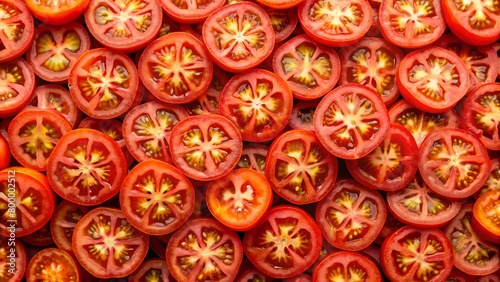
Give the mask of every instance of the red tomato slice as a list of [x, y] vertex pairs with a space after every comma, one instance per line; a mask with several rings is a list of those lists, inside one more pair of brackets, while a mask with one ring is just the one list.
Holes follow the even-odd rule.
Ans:
[[302, 2], [304, 1], [302, 0], [258, 0], [256, 1], [263, 5], [274, 9], [282, 10], [297, 6], [298, 5]]
[[317, 206], [315, 215], [317, 224], [320, 229], [324, 239], [335, 247], [343, 250], [356, 251], [364, 249], [374, 242], [380, 232], [387, 217], [387, 209], [383, 197], [376, 191], [363, 186], [353, 180], [347, 179], [337, 181], [332, 189], [325, 198], [320, 201]]
[[481, 85], [473, 89], [469, 94], [464, 104], [462, 111], [462, 124], [467, 130], [475, 135], [479, 136], [483, 144], [489, 149], [499, 151], [500, 149], [500, 96], [500, 83], [493, 82]]
[[318, 99], [316, 100], [309, 100], [294, 102], [293, 106], [292, 111], [291, 117], [289, 121], [289, 126], [294, 129], [299, 129], [312, 131], [314, 132], [313, 116], [316, 109], [320, 100]]
[[282, 134], [274, 140], [270, 147], [266, 160], [265, 174], [273, 190], [284, 199], [292, 203], [300, 205], [317, 202], [324, 198], [333, 187], [337, 177], [338, 169], [338, 165], [337, 158], [328, 152], [313, 132], [304, 130], [291, 130]]
[[71, 70], [78, 58], [85, 52], [90, 49], [90, 38], [86, 29], [80, 24], [76, 22], [72, 22], [61, 26], [55, 26], [44, 24], [38, 25], [35, 29], [34, 41], [26, 55], [27, 60], [33, 68], [36, 75], [46, 81], [60, 83], [67, 81]]
[[68, 82], [70, 93], [79, 109], [92, 118], [105, 119], [114, 118], [120, 116], [130, 109], [136, 97], [139, 83], [139, 79], [136, 67], [131, 59], [123, 53], [104, 48], [90, 49], [81, 56], [80, 56], [71, 70]]
[[397, 81], [398, 87], [405, 99], [413, 105], [421, 110], [433, 113], [441, 113], [453, 108], [468, 91], [470, 82], [468, 70], [462, 60], [452, 52], [440, 47], [428, 47], [411, 52], [402, 59], [398, 70]]
[[[272, 26], [275, 33], [275, 43], [281, 42], [288, 38], [292, 33], [295, 29], [299, 21], [297, 14], [297, 8], [277, 9], [266, 7], [264, 9], [268, 15], [271, 21]], [[281, 4], [284, 1], [280, 1]]]
[[73, 130], [65, 134], [59, 141], [53, 150], [48, 160], [47, 169], [47, 173], [50, 184], [54, 191], [63, 198], [77, 204], [88, 206], [92, 206], [100, 204], [108, 200], [117, 194], [127, 172], [126, 160], [118, 144], [112, 138], [101, 132], [91, 129], [82, 128]]
[[478, 236], [490, 242], [500, 245], [500, 189], [497, 189], [490, 191], [483, 194], [478, 198], [474, 204], [473, 209], [472, 226], [477, 232]]
[[314, 269], [312, 281], [316, 282], [327, 281], [354, 281], [377, 282], [382, 281], [382, 276], [377, 265], [369, 258], [357, 252], [341, 251], [332, 253], [325, 257]]
[[367, 86], [377, 91], [381, 96], [387, 108], [394, 103], [399, 97], [399, 91], [396, 81], [396, 76], [399, 65], [404, 55], [401, 50], [383, 39], [374, 37], [365, 37], [360, 41], [341, 50], [340, 54], [340, 62], [343, 70], [340, 73], [339, 84], [341, 85], [353, 82]]
[[[0, 62], [0, 84], [2, 87], [0, 90], [0, 118], [4, 118], [14, 116], [30, 102], [34, 94], [35, 84], [35, 76], [32, 67], [23, 59], [20, 57], [16, 59], [8, 62]], [[1, 31], [0, 34], [4, 34]]]
[[50, 231], [53, 239], [58, 248], [67, 252], [73, 255], [74, 253], [72, 246], [72, 239], [74, 228], [76, 224], [90, 209], [89, 207], [78, 205], [66, 200], [62, 200], [56, 207], [50, 221]]
[[491, 168], [489, 176], [487, 180], [475, 196], [477, 198], [482, 194], [492, 190], [500, 189], [500, 158], [494, 158], [496, 159], [491, 159]]
[[[0, 240], [0, 265], [2, 265], [0, 270], [0, 274], [2, 278], [2, 282], [22, 282], [26, 273], [26, 269], [28, 262], [29, 258], [23, 243], [18, 240], [15, 241], [15, 245], [13, 244], [13, 240], [9, 240], [9, 237], [2, 237]], [[15, 258], [7, 257], [13, 253]], [[15, 271], [8, 271], [11, 269], [15, 269]]]
[[397, 219], [406, 224], [420, 228], [430, 228], [435, 227], [439, 228], [445, 225], [453, 219], [459, 213], [462, 204], [459, 200], [450, 200], [444, 197], [435, 194], [422, 179], [418, 173], [405, 187], [397, 191], [388, 192], [386, 196], [388, 208]]
[[264, 173], [266, 162], [266, 158], [268, 153], [269, 147], [268, 145], [260, 143], [244, 143], [242, 154], [238, 163], [235, 168], [250, 168], [264, 175]]
[[54, 244], [54, 241], [51, 234], [50, 227], [50, 222], [46, 224], [41, 228], [34, 232], [20, 238], [21, 240], [29, 245], [33, 246], [42, 247], [46, 247], [50, 245]]
[[453, 128], [443, 128], [430, 133], [423, 142], [419, 151], [420, 156], [419, 161], [419, 170], [424, 180], [431, 189], [442, 196], [452, 199], [463, 199], [472, 195], [478, 191], [488, 178], [490, 170], [490, 161], [486, 147], [483, 144], [479, 139], [470, 133], [464, 130]]
[[222, 224], [215, 220], [210, 218], [197, 218], [189, 221], [178, 229], [174, 233], [168, 243], [166, 253], [168, 267], [173, 277], [178, 281], [185, 281], [208, 280], [224, 282], [234, 281], [243, 258], [242, 244], [236, 232], [231, 230]]
[[121, 210], [112, 208], [106, 208], [100, 207], [92, 210], [83, 217], [75, 226], [73, 235], [72, 244], [78, 262], [92, 275], [99, 278], [118, 278], [128, 276], [136, 270], [145, 258], [149, 247], [149, 236], [135, 229], [125, 218]]
[[167, 163], [156, 160], [146, 160], [133, 167], [125, 178], [121, 186], [120, 195], [120, 206], [130, 224], [139, 230], [150, 235], [164, 235], [174, 231], [187, 221], [193, 212], [195, 207], [195, 192], [193, 187], [189, 180], [175, 167]]
[[264, 9], [255, 3], [249, 2], [235, 3], [237, 4], [227, 5], [218, 9], [208, 17], [203, 25], [202, 34], [204, 42], [215, 63], [224, 70], [234, 72], [238, 72], [250, 69], [262, 63], [271, 53], [274, 47], [275, 41], [275, 34], [269, 17]]
[[390, 126], [387, 110], [380, 95], [370, 88], [358, 84], [350, 83], [338, 87], [329, 92], [320, 102], [314, 114], [313, 121], [315, 131], [322, 144], [334, 155], [341, 158], [350, 159], [356, 159], [365, 156], [379, 145], [383, 141]]
[[29, 48], [33, 40], [35, 27], [32, 15], [23, 1], [2, 0], [0, 3], [0, 12], [2, 16], [0, 20], [0, 26], [2, 26], [2, 31], [0, 34], [0, 63], [16, 59], [26, 52]]
[[56, 248], [45, 248], [34, 255], [31, 259], [26, 270], [26, 281], [29, 282], [46, 281], [50, 280], [79, 281], [81, 280], [80, 267], [73, 257], [64, 251]]
[[297, 275], [303, 272], [311, 266], [316, 260], [319, 255], [321, 248], [321, 233], [312, 217], [303, 210], [297, 207], [288, 205], [274, 206], [261, 221], [258, 225], [244, 234], [243, 243], [243, 247], [245, 254], [252, 263], [256, 267], [265, 274], [274, 278], [289, 278]]
[[47, 162], [49, 157], [60, 138], [72, 129], [70, 124], [65, 120], [63, 116], [54, 111], [38, 109], [30, 109], [21, 112], [14, 117], [11, 122], [8, 129], [8, 138], [11, 152], [15, 159], [23, 166], [39, 171], [45, 171], [47, 167]]
[[168, 282], [174, 281], [171, 275], [169, 270], [165, 259], [146, 259], [128, 278], [128, 282]]
[[158, 0], [136, 0], [132, 1], [114, 0], [91, 0], [84, 13], [86, 25], [88, 29], [95, 39], [102, 45], [112, 49], [128, 53], [135, 52], [143, 48], [156, 38], [162, 24], [162, 19], [163, 13]]
[[24, 0], [33, 15], [39, 20], [44, 23], [52, 25], [56, 25], [61, 26], [69, 23], [77, 19], [84, 11], [89, 3], [89, 0], [63, 0], [59, 1], [45, 0]]
[[310, 100], [322, 97], [336, 85], [340, 75], [340, 60], [335, 50], [331, 48], [317, 43], [304, 34], [290, 39], [278, 48], [274, 53], [272, 65], [275, 73], [286, 81], [293, 93], [293, 96], [298, 99]]
[[210, 14], [214, 12], [225, 4], [225, 0], [217, 0], [195, 1], [180, 0], [176, 1], [164, 0], [159, 0], [160, 4], [167, 15], [176, 21], [182, 23], [196, 23], [203, 22]]
[[368, 1], [364, 0], [356, 0], [352, 1], [346, 0], [304, 0], [298, 7], [298, 14], [301, 25], [306, 34], [318, 42], [331, 46], [340, 47], [346, 46], [354, 43], [362, 38], [368, 31], [372, 25], [373, 17], [372, 9]]
[[194, 179], [202, 181], [208, 181], [222, 177], [231, 171], [236, 165], [242, 153], [242, 140], [241, 135], [236, 127], [226, 118], [222, 116], [213, 114], [188, 117], [181, 121], [173, 128], [170, 139], [170, 151], [174, 164], [187, 176]]
[[232, 121], [237, 127], [245, 141], [262, 142], [272, 140], [286, 127], [291, 115], [293, 100], [292, 92], [284, 80], [274, 73], [261, 69], [253, 69], [236, 75], [228, 81], [221, 94], [219, 100], [219, 113]]
[[367, 155], [361, 158], [352, 160], [346, 160], [346, 166], [352, 176], [359, 182], [364, 185], [373, 189], [388, 191], [395, 191], [401, 189], [409, 183], [415, 175], [418, 169], [418, 147], [412, 135], [403, 125], [392, 123], [382, 143]]
[[440, 230], [435, 228], [425, 229], [419, 229], [408, 226], [404, 226], [393, 233], [383, 243], [380, 250], [380, 259], [382, 268], [387, 277], [392, 281], [445, 281], [452, 271], [453, 265], [453, 252], [451, 243], [444, 233]]
[[191, 35], [183, 32], [176, 32], [168, 34], [157, 39], [149, 45], [143, 52], [139, 60], [138, 67], [141, 79], [145, 87], [155, 96], [160, 100], [171, 103], [179, 104], [191, 102], [199, 97], [209, 88], [213, 74], [213, 66], [205, 47], [202, 42]]
[[397, 46], [405, 48], [417, 48], [429, 45], [439, 39], [446, 29], [446, 23], [444, 19], [440, 0], [409, 0], [405, 1], [391, 0], [381, 1], [378, 15], [380, 31], [384, 38], [391, 43]]
[[0, 134], [0, 170], [2, 170], [8, 167], [9, 167], [11, 160], [11, 154], [8, 142], [7, 143], [7, 139]]
[[128, 112], [123, 121], [122, 131], [124, 140], [128, 150], [136, 160], [140, 162], [149, 159], [157, 159], [165, 162], [172, 163], [172, 159], [169, 151], [171, 132], [174, 126], [180, 121], [189, 115], [181, 106], [169, 104], [159, 101], [152, 101], [141, 104]]

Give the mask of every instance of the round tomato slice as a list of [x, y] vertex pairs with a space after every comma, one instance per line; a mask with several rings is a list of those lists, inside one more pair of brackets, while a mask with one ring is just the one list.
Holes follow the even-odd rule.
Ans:
[[208, 181], [222, 177], [231, 171], [237, 164], [241, 156], [243, 147], [241, 135], [236, 127], [228, 119], [216, 114], [209, 114], [205, 115], [188, 117], [178, 123], [172, 130], [170, 141], [170, 151], [174, 164], [187, 176], [196, 180], [204, 181]]
[[188, 116], [188, 113], [179, 105], [168, 104], [160, 101], [151, 101], [140, 105], [130, 110], [123, 120], [122, 131], [125, 144], [132, 155], [139, 162], [149, 159], [157, 159], [165, 162], [172, 163], [172, 159], [169, 151], [171, 132], [174, 126], [180, 121]]
[[255, 3], [249, 2], [244, 2], [225, 6], [217, 10], [208, 17], [203, 25], [202, 34], [203, 40], [215, 63], [224, 70], [232, 72], [238, 72], [250, 69], [262, 63], [271, 53], [274, 47], [275, 41], [275, 34], [269, 17], [264, 9]]
[[[23, 59], [20, 57], [16, 59], [8, 62], [0, 62], [0, 118], [4, 118], [13, 116], [19, 112], [22, 109], [31, 101], [34, 94], [35, 84], [35, 76], [32, 67]], [[0, 32], [0, 36], [5, 33]], [[0, 14], [1, 12], [1, 5], [0, 7]]]
[[114, 0], [91, 0], [84, 14], [86, 25], [93, 36], [102, 45], [112, 49], [128, 53], [139, 51], [156, 38], [162, 24], [162, 19], [163, 13], [158, 0], [136, 0], [132, 1]]
[[61, 83], [67, 81], [71, 69], [79, 57], [90, 48], [90, 38], [86, 29], [80, 24], [76, 22], [72, 22], [61, 26], [55, 26], [44, 24], [38, 25], [35, 29], [35, 33], [34, 40], [29, 50], [26, 54], [27, 61], [29, 62], [37, 76], [46, 81], [57, 83]]
[[313, 121], [315, 131], [322, 144], [334, 155], [341, 158], [350, 159], [356, 159], [365, 156], [377, 147], [384, 139], [386, 134], [390, 127], [388, 112], [380, 95], [369, 87], [353, 83], [349, 83], [338, 87], [329, 92], [319, 103], [314, 114]]
[[357, 252], [345, 251], [340, 251], [338, 252], [334, 252], [325, 257], [314, 269], [312, 281], [316, 282], [329, 281], [354, 281], [377, 282], [382, 281], [382, 276], [377, 265], [369, 258]]
[[3, 62], [13, 60], [19, 57], [28, 50], [32, 42], [34, 35], [34, 29], [35, 29], [33, 17], [28, 8], [23, 1], [1, 0], [0, 3], [0, 13], [2, 16], [0, 19], [0, 24], [2, 31], [0, 34], [0, 62]]
[[44, 23], [52, 25], [63, 26], [77, 19], [84, 11], [89, 3], [89, 0], [63, 0], [59, 1], [45, 0], [25, 0], [26, 3], [32, 14], [39, 20]]
[[212, 13], [221, 7], [225, 4], [225, 0], [216, 0], [194, 1], [180, 0], [176, 1], [166, 0], [159, 0], [160, 4], [167, 15], [176, 21], [182, 23], [197, 23], [202, 22]]
[[195, 206], [195, 191], [190, 181], [175, 167], [167, 163], [156, 160], [146, 160], [133, 167], [125, 178], [121, 186], [120, 195], [120, 204], [125, 216], [131, 224], [139, 230], [150, 235], [163, 235], [173, 232], [185, 222], [190, 217], [194, 210]]
[[453, 108], [468, 91], [470, 82], [469, 73], [463, 61], [456, 55], [450, 51], [440, 47], [427, 47], [411, 52], [405, 56], [400, 63], [397, 75], [397, 81], [398, 87], [405, 99], [413, 105], [421, 110], [433, 113], [441, 113]]
[[157, 39], [146, 47], [139, 59], [138, 67], [141, 80], [146, 88], [161, 101], [177, 104], [181, 104], [191, 102], [199, 97], [209, 88], [213, 74], [213, 64], [203, 43], [190, 34], [183, 32], [174, 32], [161, 37]]
[[367, 86], [377, 91], [381, 96], [387, 108], [394, 103], [399, 97], [399, 90], [397, 86], [396, 79], [397, 70], [403, 57], [402, 51], [385, 40], [380, 38], [372, 37], [365, 37], [360, 41], [341, 50], [340, 54], [340, 61], [342, 68], [339, 80], [339, 84], [341, 85], [353, 82]]
[[256, 1], [263, 5], [274, 9], [280, 10], [284, 10], [289, 8], [294, 7], [300, 4], [303, 0], [281, 0], [283, 1], [275, 0], [258, 0]]
[[314, 132], [303, 130], [291, 130], [282, 134], [274, 140], [270, 147], [266, 160], [265, 174], [273, 190], [284, 199], [292, 203], [300, 205], [307, 204], [320, 201], [332, 189], [337, 177], [338, 169], [338, 165], [337, 158], [328, 152], [314, 133]]
[[318, 42], [331, 46], [340, 47], [346, 46], [354, 43], [359, 40], [368, 32], [371, 27], [373, 19], [373, 12], [368, 0], [304, 0], [298, 7], [298, 14], [301, 25], [306, 34]]
[[500, 37], [500, 3], [493, 1], [474, 0], [470, 1], [458, 0], [443, 0], [442, 3], [444, 18], [448, 26], [455, 35], [463, 41], [473, 45], [486, 45], [496, 42]]
[[31, 246], [44, 247], [54, 244], [54, 240], [53, 240], [50, 229], [50, 222], [46, 224], [41, 228], [34, 232], [20, 238], [21, 240]]
[[490, 170], [490, 161], [486, 147], [483, 144], [479, 139], [470, 133], [464, 130], [453, 128], [445, 128], [431, 132], [424, 140], [419, 151], [420, 156], [419, 161], [419, 171], [427, 185], [435, 192], [445, 197], [452, 199], [463, 199], [472, 195], [478, 191], [488, 178]]
[[455, 110], [451, 109], [442, 113], [430, 113], [417, 108], [404, 99], [402, 99], [392, 105], [389, 109], [390, 122], [401, 124], [410, 131], [418, 146], [420, 147], [424, 139], [429, 133], [441, 128], [458, 128], [460, 124], [460, 118]]
[[442, 231], [436, 228], [422, 229], [418, 229], [410, 226], [406, 226], [397, 230], [385, 240], [380, 249], [380, 259], [382, 268], [387, 277], [392, 281], [445, 281], [452, 271], [453, 265], [453, 252], [451, 242]]
[[29, 169], [23, 170], [27, 172], [18, 171], [14, 166], [8, 169], [0, 172], [0, 236], [9, 237], [13, 234], [20, 237], [32, 233], [41, 228], [50, 221], [55, 205], [55, 197], [50, 187], [44, 183], [39, 181], [35, 171], [34, 176], [29, 174]]
[[485, 193], [478, 198], [474, 204], [473, 209], [472, 227], [475, 229], [478, 235], [486, 240], [500, 245], [500, 189], [496, 189]]
[[216, 281], [225, 282], [234, 281], [243, 258], [242, 244], [236, 232], [231, 230], [214, 219], [208, 218], [199, 218], [197, 219], [192, 219], [175, 231], [168, 243], [166, 253], [168, 267], [173, 277], [178, 281]]
[[169, 270], [165, 259], [146, 259], [129, 277], [127, 282], [170, 282], [174, 281], [171, 275]]
[[219, 98], [219, 113], [232, 121], [241, 133], [243, 140], [253, 142], [263, 142], [273, 140], [286, 126], [291, 116], [293, 100], [292, 92], [284, 80], [274, 73], [261, 69], [253, 69], [236, 75], [228, 81]]
[[397, 219], [406, 224], [421, 228], [430, 228], [435, 227], [439, 228], [445, 225], [457, 215], [462, 205], [460, 200], [450, 200], [434, 193], [418, 174], [404, 187], [397, 191], [391, 191], [386, 194], [388, 207], [391, 212]]
[[336, 85], [340, 75], [340, 60], [335, 50], [331, 48], [317, 43], [304, 34], [293, 38], [287, 41], [276, 50], [273, 57], [273, 69], [275, 73], [286, 81], [292, 91], [294, 97], [298, 99], [310, 100], [322, 97]]
[[263, 175], [256, 171], [248, 168], [242, 168], [233, 170], [226, 175], [209, 183], [206, 189], [206, 204], [212, 215], [220, 222], [231, 229], [239, 231], [245, 231], [253, 228], [266, 213], [269, 209], [272, 203], [273, 195], [272, 190], [267, 180]]
[[475, 196], [476, 198], [482, 194], [483, 194], [489, 191], [494, 190], [500, 189], [500, 158], [496, 158], [491, 160], [491, 168], [489, 176], [487, 180]]
[[346, 166], [352, 176], [359, 182], [364, 185], [373, 189], [388, 191], [395, 191], [400, 189], [407, 185], [415, 175], [418, 169], [418, 147], [412, 135], [404, 126], [392, 122], [389, 130], [388, 130], [384, 139], [381, 144], [368, 154], [362, 158], [351, 160], [346, 160]]
[[316, 221], [323, 235], [323, 238], [335, 247], [343, 250], [356, 251], [366, 248], [375, 240], [382, 229], [387, 216], [387, 209], [383, 197], [376, 191], [363, 186], [351, 179], [347, 179], [336, 182], [333, 188], [324, 199], [319, 202], [316, 211]]
[[253, 265], [265, 274], [274, 278], [289, 278], [297, 275], [305, 271], [315, 262], [319, 255], [321, 248], [321, 233], [312, 217], [303, 210], [297, 207], [288, 205], [280, 205], [272, 208], [258, 225], [244, 234], [243, 243], [243, 248], [246, 255]]
[[96, 130], [83, 128], [70, 131], [61, 138], [53, 150], [48, 160], [47, 169], [47, 173], [49, 182], [54, 191], [63, 198], [77, 204], [88, 206], [98, 205], [110, 199], [118, 193], [123, 180], [127, 172], [126, 160], [118, 144], [110, 137], [103, 133]]
[[74, 251], [72, 248], [72, 239], [74, 228], [79, 220], [90, 210], [89, 207], [78, 205], [63, 199], [56, 207], [50, 221], [50, 231], [53, 239], [58, 248], [67, 252], [74, 255]]
[[500, 83], [493, 82], [481, 85], [473, 89], [469, 94], [464, 104], [462, 111], [462, 124], [468, 131], [480, 137], [481, 141], [488, 149], [493, 150], [500, 151]]
[[500, 269], [500, 250], [497, 244], [490, 243], [481, 239], [477, 233], [478, 231], [472, 226], [473, 208], [473, 204], [463, 205], [458, 215], [445, 227], [444, 231], [446, 235], [451, 242], [453, 247], [453, 252], [454, 266], [460, 270], [468, 274], [478, 276], [485, 276], [491, 274]]
[[65, 120], [63, 116], [54, 111], [38, 109], [30, 109], [23, 111], [15, 116], [10, 123], [8, 130], [8, 138], [10, 146], [10, 150], [15, 159], [23, 166], [39, 171], [45, 171], [47, 167], [47, 161], [55, 146], [61, 137], [72, 129], [70, 124]]
[[295, 8], [280, 9], [268, 8], [265, 7], [264, 9], [268, 15], [271, 21], [272, 26], [275, 33], [275, 43], [281, 42], [288, 38], [292, 33], [295, 29], [299, 21], [297, 14], [297, 9]]
[[444, 19], [440, 0], [406, 0], [404, 1], [394, 0], [381, 1], [378, 15], [380, 31], [384, 38], [391, 43], [397, 46], [405, 48], [417, 48], [429, 45], [439, 39], [446, 29], [446, 23]]
[[127, 276], [134, 272], [142, 262], [146, 256], [149, 245], [149, 236], [135, 229], [126, 219], [121, 210], [113, 208], [107, 208], [99, 207], [92, 210], [83, 217], [75, 226], [73, 235], [72, 244], [78, 262], [92, 275], [99, 278], [108, 278], [113, 277], [118, 278]]
[[293, 106], [292, 111], [291, 117], [289, 121], [289, 126], [294, 129], [299, 129], [312, 131], [314, 132], [313, 116], [316, 109], [320, 100], [318, 99], [316, 100], [309, 100], [294, 102]]
[[31, 259], [26, 270], [26, 282], [49, 281], [49, 280], [74, 282], [81, 281], [80, 268], [74, 258], [64, 251], [56, 248], [45, 248], [34, 255]]
[[268, 145], [260, 143], [247, 143], [243, 145], [243, 150], [240, 159], [235, 168], [250, 168], [264, 175], [264, 173], [266, 162], [266, 158], [268, 153], [269, 147]]
[[8, 237], [2, 237], [0, 240], [0, 281], [5, 282], [22, 282], [25, 275], [27, 265], [29, 259], [25, 248], [23, 244], [18, 240], [14, 240]]

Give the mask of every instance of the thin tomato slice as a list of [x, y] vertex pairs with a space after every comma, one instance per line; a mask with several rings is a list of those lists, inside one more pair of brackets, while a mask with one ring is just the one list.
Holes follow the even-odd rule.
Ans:
[[90, 209], [89, 207], [78, 205], [66, 200], [62, 200], [56, 207], [50, 221], [50, 230], [53, 239], [58, 248], [67, 252], [71, 254], [75, 254], [72, 248], [72, 239], [74, 228], [76, 224]]
[[244, 143], [242, 154], [238, 163], [235, 168], [250, 168], [264, 175], [265, 166], [266, 164], [266, 158], [268, 153], [269, 147], [268, 145], [260, 143]]
[[82, 14], [89, 3], [89, 0], [61, 0], [57, 1], [49, 0], [24, 0], [31, 12], [37, 19], [46, 24], [62, 26], [71, 22], [77, 19]]
[[3, 62], [13, 60], [19, 57], [28, 50], [32, 42], [34, 35], [34, 20], [24, 1], [1, 0], [0, 3], [0, 12], [2, 16], [0, 20], [0, 24], [2, 31], [0, 34], [0, 62]]
[[[13, 240], [9, 240], [9, 237], [2, 237], [0, 240], [0, 281], [5, 282], [19, 282], [23, 281], [25, 274], [29, 258], [23, 243], [17, 240], [15, 241], [15, 245], [12, 244]], [[7, 256], [11, 256], [10, 258]]]
[[214, 12], [225, 4], [225, 0], [211, 0], [195, 1], [179, 0], [175, 1], [165, 0], [159, 0], [160, 4], [167, 15], [178, 22], [187, 24], [203, 22], [210, 14]]
[[477, 231], [479, 236], [484, 239], [495, 244], [500, 244], [500, 189], [494, 189], [496, 190], [489, 191], [483, 194], [478, 198], [474, 204], [473, 209], [472, 227]]
[[73, 257], [64, 251], [56, 248], [45, 248], [34, 255], [31, 259], [27, 267], [26, 277], [26, 281], [29, 282], [46, 281], [50, 280], [74, 282], [81, 281], [80, 267]]
[[[32, 67], [21, 57], [8, 62], [0, 62], [0, 85], [3, 85], [0, 89], [0, 118], [4, 118], [14, 116], [30, 102], [34, 94], [35, 84], [35, 76]], [[0, 34], [4, 34], [1, 31]]]
[[354, 281], [377, 282], [382, 281], [382, 276], [377, 265], [369, 258], [357, 252], [341, 251], [332, 253], [327, 256], [315, 267], [312, 280], [314, 282], [329, 281]]
[[475, 196], [476, 198], [482, 194], [492, 190], [500, 189], [500, 158], [494, 158], [496, 159], [491, 159], [491, 168], [490, 173], [488, 179], [481, 188]]

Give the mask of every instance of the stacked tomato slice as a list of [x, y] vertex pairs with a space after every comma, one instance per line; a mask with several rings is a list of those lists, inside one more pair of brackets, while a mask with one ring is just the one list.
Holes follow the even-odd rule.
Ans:
[[500, 0], [153, 0], [0, 0], [0, 282], [39, 281], [289, 281], [425, 281], [500, 281]]

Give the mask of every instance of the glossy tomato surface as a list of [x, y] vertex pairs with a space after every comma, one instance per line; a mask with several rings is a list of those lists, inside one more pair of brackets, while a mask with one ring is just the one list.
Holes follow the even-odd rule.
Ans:
[[27, 51], [31, 44], [34, 36], [34, 20], [29, 10], [24, 1], [18, 1], [2, 0], [0, 3], [0, 12], [2, 16], [0, 20], [0, 24], [2, 27], [3, 33], [0, 37], [1, 44], [0, 53], [0, 62], [10, 61], [19, 57], [25, 52]]
[[63, 0], [59, 1], [43, 0], [39, 1], [35, 0], [24, 0], [33, 15], [39, 20], [44, 23], [52, 25], [57, 25], [59, 26], [67, 24], [73, 21], [79, 17], [84, 11], [89, 3], [89, 0]]

